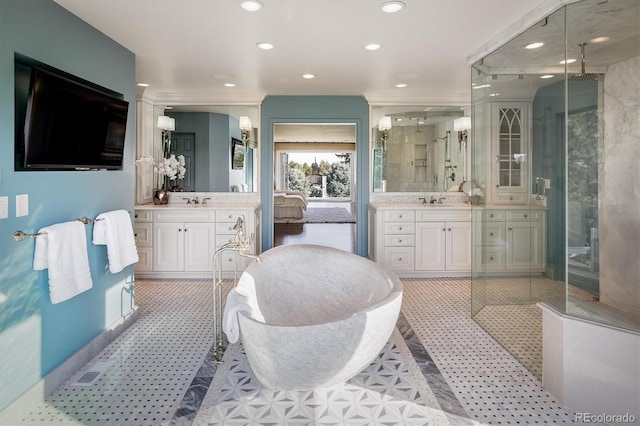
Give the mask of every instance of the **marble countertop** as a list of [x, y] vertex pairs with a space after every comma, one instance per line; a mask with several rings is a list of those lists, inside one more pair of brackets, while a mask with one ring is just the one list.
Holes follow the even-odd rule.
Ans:
[[446, 209], [468, 209], [491, 210], [546, 210], [546, 207], [542, 205], [470, 205], [466, 203], [423, 204], [421, 203], [409, 203], [387, 202], [377, 202], [368, 204], [370, 207], [377, 210], [392, 209], [431, 209], [435, 210]]
[[187, 211], [202, 210], [233, 210], [250, 209], [254, 210], [261, 207], [261, 203], [250, 203], [227, 202], [223, 203], [216, 203], [200, 204], [196, 205], [192, 204], [173, 203], [161, 205], [150, 204], [138, 205], [135, 206], [135, 210], [183, 210]]

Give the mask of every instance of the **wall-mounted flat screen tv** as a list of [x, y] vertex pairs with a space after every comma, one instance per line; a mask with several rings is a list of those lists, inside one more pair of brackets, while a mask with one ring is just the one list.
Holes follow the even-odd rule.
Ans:
[[128, 108], [128, 102], [106, 89], [102, 90], [64, 73], [57, 73], [53, 70], [34, 66], [31, 71], [24, 121], [23, 133], [19, 136], [16, 128], [16, 137], [20, 136], [20, 143], [16, 140], [17, 153], [21, 158], [16, 163], [17, 170], [94, 170], [98, 169], [117, 170], [122, 167]]

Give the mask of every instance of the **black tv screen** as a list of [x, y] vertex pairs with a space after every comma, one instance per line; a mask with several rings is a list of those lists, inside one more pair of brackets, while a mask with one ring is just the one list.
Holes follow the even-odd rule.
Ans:
[[88, 170], [103, 169], [116, 170], [122, 168], [125, 136], [128, 108], [128, 102], [104, 90], [103, 91], [63, 74], [38, 67], [32, 67], [25, 113], [21, 147], [22, 160], [20, 165], [22, 170]]

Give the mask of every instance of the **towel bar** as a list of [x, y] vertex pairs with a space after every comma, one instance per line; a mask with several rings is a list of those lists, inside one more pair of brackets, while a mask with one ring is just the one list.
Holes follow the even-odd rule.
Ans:
[[[19, 241], [30, 238], [35, 238], [42, 235], [46, 235], [46, 232], [32, 233], [25, 233], [19, 230], [14, 232], [13, 237], [16, 242]], [[87, 225], [103, 219], [91, 219], [85, 216], [81, 218], [76, 218], [73, 220], [79, 221]]]

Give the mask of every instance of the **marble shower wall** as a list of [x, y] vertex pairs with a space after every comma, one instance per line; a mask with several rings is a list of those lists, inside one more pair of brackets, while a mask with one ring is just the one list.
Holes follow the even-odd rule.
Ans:
[[638, 263], [638, 253], [640, 253], [640, 119], [640, 56], [629, 59], [609, 66], [604, 80], [604, 133], [602, 154], [599, 158], [599, 183], [600, 275], [600, 301], [631, 313], [640, 314], [640, 267]]

